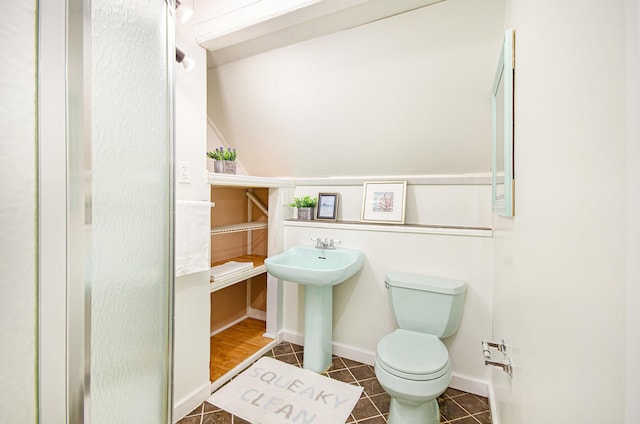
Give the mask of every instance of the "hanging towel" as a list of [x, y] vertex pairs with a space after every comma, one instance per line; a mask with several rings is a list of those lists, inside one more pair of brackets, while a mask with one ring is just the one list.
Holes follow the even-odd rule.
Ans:
[[244, 262], [230, 261], [221, 265], [215, 266], [211, 268], [210, 274], [214, 282], [218, 280], [232, 276], [253, 268], [253, 262]]
[[175, 226], [175, 273], [176, 277], [208, 270], [210, 266], [209, 258], [210, 227], [210, 202], [200, 201], [176, 201]]

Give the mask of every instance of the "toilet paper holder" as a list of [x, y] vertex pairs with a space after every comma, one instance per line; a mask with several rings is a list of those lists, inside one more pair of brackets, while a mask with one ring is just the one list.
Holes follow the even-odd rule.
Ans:
[[[485, 365], [489, 365], [498, 367], [503, 369], [510, 376], [512, 376], [512, 364], [510, 358], [508, 358], [506, 352], [507, 346], [504, 340], [499, 343], [486, 341], [482, 341], [482, 348]], [[499, 351], [504, 355], [504, 360], [498, 360], [492, 359], [491, 354], [490, 348], [495, 348]]]

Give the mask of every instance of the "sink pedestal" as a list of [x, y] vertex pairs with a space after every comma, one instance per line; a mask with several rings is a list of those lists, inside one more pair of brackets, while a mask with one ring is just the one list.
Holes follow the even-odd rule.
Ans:
[[319, 286], [305, 285], [304, 290], [304, 355], [303, 368], [311, 370], [320, 373], [326, 371], [332, 363], [332, 306], [333, 286], [328, 285], [324, 286]]
[[265, 266], [269, 274], [279, 279], [304, 285], [304, 355], [303, 368], [320, 373], [325, 371], [332, 365], [332, 327], [333, 323], [332, 306], [333, 286], [342, 283], [359, 271], [363, 267], [365, 260], [364, 253], [358, 249], [321, 249], [305, 246], [295, 246], [282, 253], [265, 259]]

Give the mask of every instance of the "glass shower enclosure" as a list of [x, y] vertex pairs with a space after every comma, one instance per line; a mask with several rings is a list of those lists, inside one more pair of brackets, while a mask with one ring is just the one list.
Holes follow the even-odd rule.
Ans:
[[39, 416], [42, 424], [65, 422], [103, 423], [124, 422], [169, 423], [171, 419], [174, 176], [173, 171], [173, 130], [174, 0], [41, 0], [39, 4], [38, 68], [39, 100], [38, 121], [39, 207]]

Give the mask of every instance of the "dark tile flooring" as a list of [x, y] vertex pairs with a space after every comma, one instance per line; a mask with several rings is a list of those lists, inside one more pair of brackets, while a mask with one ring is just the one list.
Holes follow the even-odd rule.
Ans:
[[[372, 366], [334, 356], [332, 367], [325, 375], [340, 381], [358, 385], [364, 388], [363, 394], [353, 410], [347, 424], [383, 424], [387, 422], [390, 400], [389, 395], [385, 393], [377, 380]], [[438, 398], [441, 415], [441, 423], [464, 424], [487, 424], [492, 422], [487, 398], [449, 388], [446, 392]], [[179, 424], [245, 424], [249, 422], [205, 402], [177, 423]], [[303, 358], [303, 347], [298, 345], [284, 342], [277, 345], [265, 355], [296, 366], [301, 366]]]

